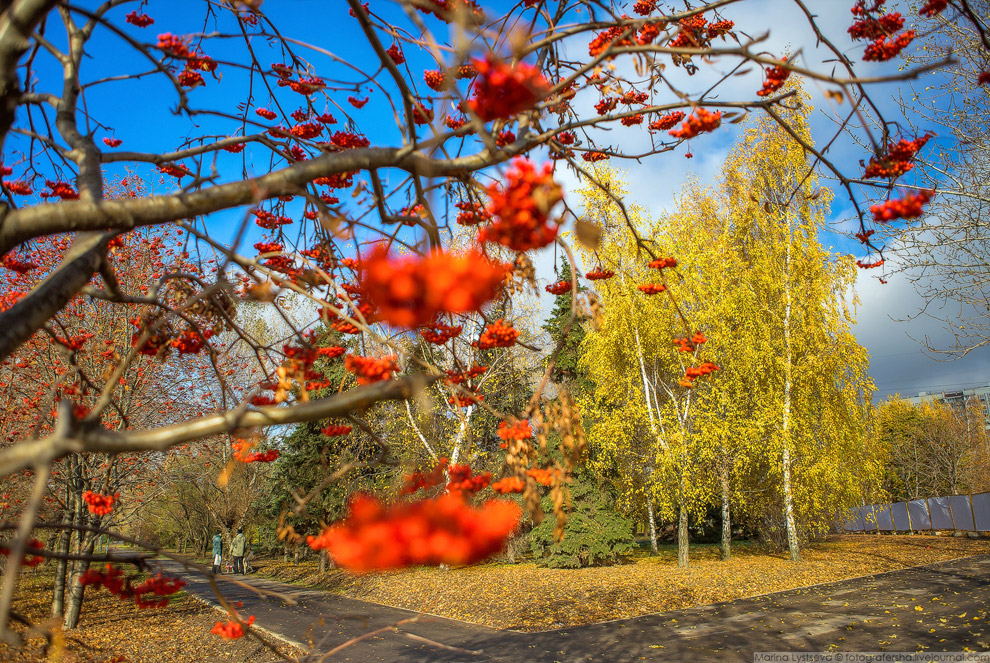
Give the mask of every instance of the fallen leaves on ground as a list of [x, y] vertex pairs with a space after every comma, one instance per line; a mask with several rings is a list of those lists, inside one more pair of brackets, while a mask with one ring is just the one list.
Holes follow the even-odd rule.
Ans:
[[[0, 661], [15, 663], [34, 663], [41, 661], [68, 663], [217, 663], [223, 662], [264, 663], [283, 660], [251, 636], [229, 642], [210, 634], [210, 630], [223, 615], [183, 593], [178, 594], [165, 608], [140, 610], [131, 602], [123, 602], [107, 592], [87, 589], [79, 628], [63, 633], [60, 628], [54, 632], [52, 649], [46, 658], [43, 637], [31, 637], [24, 648], [16, 650], [0, 642]], [[14, 602], [15, 611], [38, 625], [53, 627], [50, 616], [51, 604], [52, 570], [40, 567], [23, 573]], [[272, 642], [280, 650], [297, 656], [298, 651], [281, 643]], [[23, 634], [26, 629], [15, 623], [14, 630]]]
[[627, 564], [575, 570], [540, 568], [531, 563], [507, 564], [493, 563], [457, 569], [420, 568], [359, 576], [336, 569], [319, 575], [315, 561], [293, 563], [256, 561], [260, 573], [277, 579], [328, 589], [352, 598], [505, 629], [537, 631], [680, 609], [948, 560], [971, 555], [990, 553], [990, 541], [949, 537], [844, 535], [804, 547], [800, 563], [791, 562], [786, 552], [772, 554], [751, 545], [735, 545], [732, 560], [720, 561], [716, 546], [692, 546], [689, 569], [676, 567], [676, 547], [665, 547], [658, 556], [637, 556]]

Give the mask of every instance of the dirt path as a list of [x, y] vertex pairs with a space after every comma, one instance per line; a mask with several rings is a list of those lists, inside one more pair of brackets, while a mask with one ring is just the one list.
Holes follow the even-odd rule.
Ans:
[[[949, 651], [990, 650], [990, 556], [984, 555], [724, 603], [541, 633], [502, 631], [437, 617], [425, 617], [373, 635], [342, 650], [330, 660], [370, 663], [380, 661], [493, 661], [517, 663], [527, 661], [580, 663], [643, 660], [753, 661], [753, 651]], [[324, 653], [353, 638], [417, 617], [414, 613], [266, 580], [249, 578], [250, 585], [285, 594], [294, 604], [279, 599], [258, 597], [254, 592], [221, 582], [229, 599], [243, 602], [242, 615], [256, 615], [258, 625], [291, 641]], [[189, 577], [188, 591], [204, 598], [215, 600], [206, 580]], [[422, 638], [438, 642], [455, 649], [443, 649], [423, 642]]]

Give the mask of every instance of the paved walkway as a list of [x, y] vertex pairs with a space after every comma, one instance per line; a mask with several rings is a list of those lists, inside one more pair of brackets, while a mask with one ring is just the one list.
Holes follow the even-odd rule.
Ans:
[[[918, 651], [990, 650], [990, 556], [978, 556], [932, 565], [673, 612], [538, 633], [502, 631], [437, 617], [425, 617], [367, 638], [340, 651], [330, 660], [360, 663], [386, 662], [560, 662], [575, 663], [634, 661], [752, 661], [754, 651]], [[295, 605], [279, 599], [258, 597], [255, 593], [221, 579], [221, 587], [230, 600], [243, 601], [242, 615], [257, 615], [256, 625], [323, 653], [348, 640], [418, 616], [414, 613], [251, 577], [250, 585], [287, 595]], [[216, 601], [206, 580], [189, 576], [189, 592]], [[423, 638], [445, 644], [448, 650], [423, 642]]]

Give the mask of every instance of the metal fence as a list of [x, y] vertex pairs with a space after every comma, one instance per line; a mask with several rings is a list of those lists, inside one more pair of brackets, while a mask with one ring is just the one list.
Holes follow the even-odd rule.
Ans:
[[853, 509], [847, 515], [847, 520], [841, 527], [846, 531], [861, 532], [891, 531], [930, 531], [935, 530], [990, 531], [990, 492], [971, 495], [957, 495], [914, 500], [889, 504], [875, 504]]

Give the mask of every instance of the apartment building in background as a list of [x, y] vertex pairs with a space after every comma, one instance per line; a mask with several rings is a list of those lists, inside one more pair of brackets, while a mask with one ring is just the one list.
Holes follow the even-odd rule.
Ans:
[[916, 396], [904, 399], [913, 404], [918, 405], [925, 402], [938, 401], [956, 407], [962, 408], [965, 404], [975, 399], [981, 404], [984, 416], [987, 422], [987, 428], [990, 429], [990, 385], [952, 391], [932, 392], [921, 392]]

